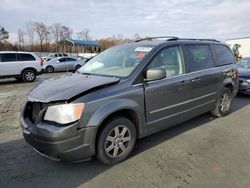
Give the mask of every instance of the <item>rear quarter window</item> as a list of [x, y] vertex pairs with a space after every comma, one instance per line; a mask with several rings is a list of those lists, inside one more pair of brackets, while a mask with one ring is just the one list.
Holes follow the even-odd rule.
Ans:
[[211, 50], [209, 45], [203, 44], [190, 44], [186, 45], [185, 45], [187, 60], [188, 58], [188, 65], [191, 72], [206, 69], [215, 67], [214, 66], [213, 59]]
[[4, 62], [10, 62], [18, 60], [16, 58], [16, 54], [14, 53], [4, 53], [6, 54], [1, 54], [1, 61]]
[[17, 54], [17, 60], [20, 61], [35, 61], [36, 60], [35, 57], [30, 54]]
[[225, 46], [221, 45], [212, 45], [215, 53], [216, 59], [216, 65], [219, 66], [230, 64], [234, 63], [235, 62], [235, 58], [233, 54], [229, 48]]

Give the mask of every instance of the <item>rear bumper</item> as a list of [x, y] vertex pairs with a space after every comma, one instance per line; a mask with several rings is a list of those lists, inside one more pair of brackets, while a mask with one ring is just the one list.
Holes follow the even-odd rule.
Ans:
[[91, 127], [85, 128], [78, 130], [77, 129], [78, 122], [75, 123], [66, 127], [56, 127], [52, 124], [40, 123], [37, 125], [32, 125], [28, 118], [26, 120], [22, 115], [21, 120], [21, 126], [23, 131], [23, 135], [25, 140], [29, 144], [38, 152], [42, 155], [50, 159], [57, 161], [81, 161], [86, 160], [91, 158], [91, 156], [95, 154], [95, 138], [97, 127]]
[[41, 71], [37, 72], [37, 75], [40, 75], [44, 73], [44, 68], [42, 68]]

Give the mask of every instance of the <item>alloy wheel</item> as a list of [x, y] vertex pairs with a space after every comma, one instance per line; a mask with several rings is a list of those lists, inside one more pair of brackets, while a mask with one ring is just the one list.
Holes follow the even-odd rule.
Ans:
[[230, 94], [226, 92], [226, 93], [223, 94], [221, 99], [220, 108], [221, 112], [225, 112], [229, 111], [231, 103], [231, 98]]
[[119, 125], [115, 127], [108, 133], [108, 134], [106, 138], [105, 145], [105, 151], [108, 156], [114, 158], [120, 157], [121, 156], [127, 151], [132, 139], [131, 138], [131, 133], [129, 129], [125, 126], [123, 125]]
[[24, 78], [28, 81], [33, 81], [35, 77], [35, 74], [31, 71], [27, 71], [24, 76], [26, 77]]

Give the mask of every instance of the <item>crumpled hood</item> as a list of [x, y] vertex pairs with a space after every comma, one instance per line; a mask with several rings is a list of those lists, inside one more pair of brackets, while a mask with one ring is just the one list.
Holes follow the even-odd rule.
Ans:
[[46, 80], [36, 87], [29, 93], [28, 98], [29, 101], [38, 101], [47, 103], [50, 102], [55, 101], [68, 100], [75, 96], [83, 93], [91, 89], [101, 86], [118, 82], [120, 78], [108, 77], [101, 76], [87, 75], [78, 74], [74, 74], [60, 78]]
[[239, 73], [239, 77], [248, 78], [250, 78], [250, 69], [240, 68], [238, 68]]

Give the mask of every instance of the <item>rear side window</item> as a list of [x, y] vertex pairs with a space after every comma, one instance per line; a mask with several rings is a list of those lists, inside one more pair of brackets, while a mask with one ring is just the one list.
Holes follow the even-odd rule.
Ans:
[[186, 51], [189, 65], [190, 69], [191, 72], [205, 69], [214, 67], [212, 53], [209, 45], [191, 44], [193, 45], [186, 45]]
[[30, 54], [17, 54], [17, 60], [20, 61], [35, 61], [36, 59]]
[[76, 59], [70, 58], [65, 58], [67, 62], [68, 61], [76, 61]]
[[1, 61], [3, 62], [7, 62], [16, 61], [16, 54], [14, 53], [4, 53], [6, 54], [1, 54]]
[[58, 60], [61, 62], [65, 62], [66, 60], [66, 58], [62, 58]]
[[231, 64], [235, 62], [235, 58], [230, 49], [225, 46], [221, 45], [213, 45], [214, 50], [215, 52], [216, 58], [217, 62], [216, 60], [216, 65], [220, 66], [223, 65]]

